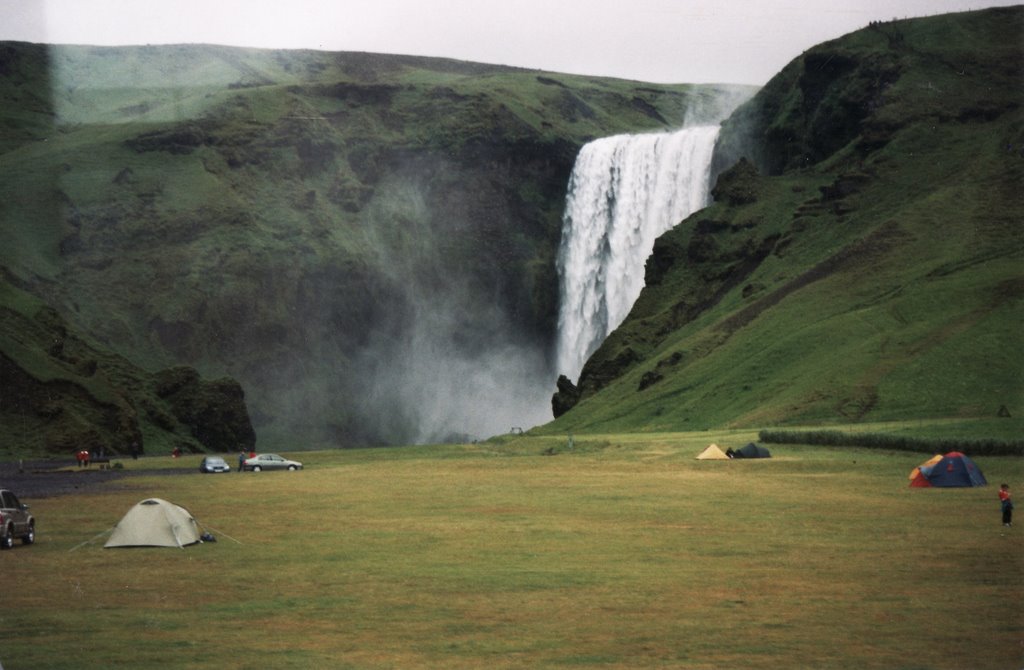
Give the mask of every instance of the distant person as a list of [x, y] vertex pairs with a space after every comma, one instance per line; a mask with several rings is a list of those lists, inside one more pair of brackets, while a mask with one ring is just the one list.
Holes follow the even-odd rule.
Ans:
[[1008, 484], [1004, 483], [1000, 485], [999, 498], [1001, 502], [1002, 518], [1003, 525], [1006, 527], [1012, 527], [1012, 514], [1014, 506]]
[[246, 455], [244, 451], [240, 451], [238, 458], [238, 472], [244, 472], [244, 463], [246, 459]]

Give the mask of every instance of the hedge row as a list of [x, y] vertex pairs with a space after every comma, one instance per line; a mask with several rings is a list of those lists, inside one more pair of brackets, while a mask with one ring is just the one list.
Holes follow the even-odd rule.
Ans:
[[760, 441], [767, 443], [786, 444], [804, 444], [822, 446], [853, 447], [919, 452], [934, 454], [943, 454], [957, 450], [970, 456], [1024, 456], [1024, 441], [1010, 441], [990, 439], [977, 440], [958, 438], [922, 438], [873, 433], [846, 433], [838, 431], [794, 431], [762, 430], [759, 434]]

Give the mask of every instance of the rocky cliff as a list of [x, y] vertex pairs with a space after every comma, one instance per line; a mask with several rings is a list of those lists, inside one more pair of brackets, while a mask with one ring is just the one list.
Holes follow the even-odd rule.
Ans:
[[175, 449], [187, 452], [251, 449], [256, 442], [241, 386], [231, 378], [204, 382], [193, 368], [182, 366], [151, 374], [73, 330], [55, 310], [8, 284], [3, 287], [3, 305], [0, 309], [0, 376], [3, 380], [0, 407], [3, 429], [0, 433], [0, 455], [67, 456], [83, 448], [95, 454], [118, 455], [169, 453]]

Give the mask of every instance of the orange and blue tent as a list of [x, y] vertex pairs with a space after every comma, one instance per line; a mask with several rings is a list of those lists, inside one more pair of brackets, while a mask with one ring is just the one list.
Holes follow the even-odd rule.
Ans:
[[964, 487], [983, 486], [987, 485], [987, 481], [978, 466], [967, 456], [960, 452], [950, 452], [941, 456], [937, 455], [915, 468], [910, 475], [910, 487]]

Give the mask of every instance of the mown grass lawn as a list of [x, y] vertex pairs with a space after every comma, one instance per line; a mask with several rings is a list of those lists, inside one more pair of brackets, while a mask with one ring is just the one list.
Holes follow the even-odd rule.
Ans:
[[[0, 662], [6, 670], [92, 667], [289, 668], [669, 667], [678, 668], [1017, 668], [1024, 659], [1023, 529], [1002, 529], [996, 491], [1001, 480], [1023, 489], [1021, 459], [977, 458], [991, 486], [957, 490], [910, 490], [906, 474], [927, 455], [777, 446], [770, 461], [703, 462], [692, 459], [709, 442], [741, 447], [753, 433], [578, 436], [570, 452], [565, 438], [526, 437], [476, 445], [296, 454], [308, 467], [299, 473], [191, 474], [146, 476], [121, 479], [96, 493], [29, 500], [40, 522], [38, 543], [0, 554], [3, 588], [0, 600]], [[103, 549], [101, 534], [139, 499], [160, 496], [186, 507], [220, 541], [179, 549]], [[164, 467], [168, 462], [154, 457], [128, 467]]]

